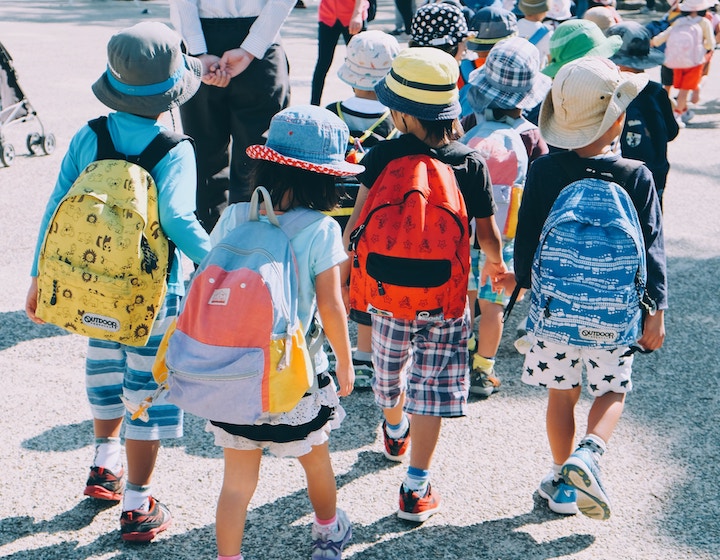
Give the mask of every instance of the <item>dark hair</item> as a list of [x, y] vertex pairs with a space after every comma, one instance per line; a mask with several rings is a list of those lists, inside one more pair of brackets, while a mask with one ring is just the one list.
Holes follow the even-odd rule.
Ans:
[[[335, 187], [335, 178], [336, 177], [264, 160], [258, 160], [253, 171], [252, 180], [254, 185], [263, 186], [270, 192], [274, 209], [286, 211], [296, 207], [305, 207], [320, 211], [328, 211], [336, 207], [339, 201], [339, 196]], [[287, 192], [292, 192], [292, 198], [290, 204], [286, 207], [282, 207], [282, 200]]]
[[431, 46], [447, 53], [454, 57], [457, 55], [459, 44], [452, 45], [447, 43], [440, 45], [422, 45], [418, 43], [413, 39], [408, 40], [408, 48], [414, 47]]
[[462, 136], [463, 132], [462, 127], [458, 119], [440, 120], [435, 121], [418, 119], [426, 133], [426, 137], [434, 141], [452, 141], [457, 140]]

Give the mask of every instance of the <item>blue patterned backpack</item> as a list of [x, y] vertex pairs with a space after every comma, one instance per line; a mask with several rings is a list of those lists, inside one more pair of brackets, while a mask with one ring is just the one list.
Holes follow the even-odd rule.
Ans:
[[610, 348], [634, 343], [640, 336], [642, 315], [641, 308], [645, 294], [646, 272], [645, 246], [637, 212], [628, 193], [616, 183], [596, 178], [586, 178], [571, 183], [562, 190], [554, 203], [543, 228], [533, 262], [528, 331], [544, 340], [575, 346]]

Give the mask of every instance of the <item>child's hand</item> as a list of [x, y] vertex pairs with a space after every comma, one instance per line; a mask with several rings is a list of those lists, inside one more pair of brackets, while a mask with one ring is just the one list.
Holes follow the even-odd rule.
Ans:
[[43, 324], [46, 322], [36, 316], [38, 292], [38, 282], [37, 277], [32, 277], [30, 286], [26, 297], [25, 310], [27, 315], [30, 320], [37, 324]]
[[[510, 271], [508, 271], [496, 277], [495, 281], [493, 283], [493, 293], [500, 293], [504, 290], [506, 294], [511, 294], [515, 288], [516, 285], [516, 281], [514, 273]], [[523, 298], [520, 295], [518, 299]]]
[[486, 260], [483, 266], [481, 273], [480, 285], [482, 286], [486, 284], [487, 280], [489, 279], [493, 287], [493, 291], [498, 292], [499, 290], [495, 289], [498, 279], [503, 277], [508, 271], [508, 270], [504, 262], [494, 263]]
[[643, 329], [643, 333], [640, 339], [638, 340], [638, 344], [647, 350], [658, 350], [663, 344], [665, 336], [664, 315], [664, 310], [657, 310], [654, 315], [646, 315], [644, 320]]
[[352, 393], [354, 387], [355, 377], [355, 372], [351, 363], [341, 368], [339, 363], [336, 366], [336, 375], [339, 387], [338, 392], [339, 396], [346, 397]]

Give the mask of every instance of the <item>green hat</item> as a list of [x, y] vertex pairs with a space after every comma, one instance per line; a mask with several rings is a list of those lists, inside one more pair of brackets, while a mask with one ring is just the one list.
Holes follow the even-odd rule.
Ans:
[[560, 68], [569, 62], [585, 56], [598, 56], [608, 58], [614, 55], [622, 46], [622, 38], [616, 36], [606, 37], [597, 25], [591, 21], [579, 19], [572, 19], [561, 23], [555, 30], [551, 37], [549, 46], [550, 62], [541, 72], [553, 78]]

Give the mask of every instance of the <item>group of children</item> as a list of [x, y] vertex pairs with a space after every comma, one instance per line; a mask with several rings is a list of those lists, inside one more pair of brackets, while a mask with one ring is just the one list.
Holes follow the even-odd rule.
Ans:
[[[354, 190], [354, 205], [341, 220], [325, 215], [291, 239], [298, 266], [301, 314], [310, 316], [315, 306], [332, 349], [337, 383], [320, 370], [320, 389], [307, 394], [291, 412], [264, 415], [252, 426], [207, 425], [224, 452], [224, 478], [216, 515], [218, 560], [240, 560], [248, 506], [256, 488], [263, 449], [282, 457], [297, 457], [306, 474], [309, 497], [316, 515], [312, 527], [312, 558], [340, 558], [352, 534], [350, 519], [338, 506], [328, 438], [346, 416], [338, 398], [348, 396], [355, 386], [357, 366], [362, 366], [382, 414], [383, 454], [392, 461], [410, 460], [398, 494], [398, 517], [421, 523], [440, 509], [441, 496], [431, 481], [432, 462], [443, 419], [466, 415], [469, 391], [488, 396], [500, 385], [492, 368], [502, 332], [502, 310], [514, 288], [531, 289], [531, 269], [542, 226], [563, 187], [583, 177], [612, 177], [630, 196], [639, 217], [647, 262], [647, 291], [656, 311], [644, 315], [637, 344], [648, 351], [663, 346], [667, 287], [660, 200], [667, 172], [665, 145], [678, 131], [650, 132], [650, 142], [665, 134], [648, 166], [621, 156], [617, 147], [641, 143], [624, 114], [643, 94], [657, 105], [647, 122], [668, 111], [661, 87], [649, 86], [643, 70], [661, 62], [644, 30], [628, 24], [605, 37], [583, 23], [560, 24], [550, 39], [548, 66], [533, 42], [515, 35], [509, 15], [484, 14], [489, 43], [473, 37], [484, 59], [463, 81], [457, 54], [469, 33], [460, 25], [445, 25], [439, 34], [425, 13], [413, 46], [402, 51], [394, 38], [377, 31], [362, 32], [351, 39], [340, 78], [354, 88], [352, 97], [324, 108], [300, 105], [280, 111], [271, 122], [265, 146], [250, 146], [246, 153], [258, 163], [255, 180], [270, 192], [274, 213], [290, 213], [299, 206], [332, 215], [339, 206], [337, 181]], [[466, 266], [451, 280], [466, 287], [444, 314], [417, 313], [414, 319], [399, 319], [377, 308], [349, 309], [358, 324], [358, 350], [353, 357], [346, 322], [354, 262], [347, 250], [384, 168], [401, 158], [417, 156], [438, 160], [451, 169], [462, 197], [463, 231], [472, 231], [472, 248], [460, 257]], [[150, 370], [161, 338], [177, 311], [183, 288], [180, 260], [175, 258], [165, 310], [155, 323], [149, 345], [141, 349], [90, 339], [86, 381], [94, 419], [96, 453], [84, 494], [100, 499], [122, 501], [121, 530], [123, 540], [148, 541], [171, 524], [170, 511], [152, 496], [151, 479], [160, 438], [182, 436], [182, 412], [160, 397], [149, 411], [149, 422], [130, 419], [122, 399], [138, 402], [156, 390]], [[529, 337], [524, 352], [523, 382], [548, 389], [547, 427], [553, 467], [537, 489], [553, 511], [607, 519], [612, 506], [600, 478], [599, 464], [631, 389], [632, 345], [586, 347]], [[108, 43], [108, 70], [92, 88], [97, 97], [112, 110], [108, 129], [119, 153], [141, 153], [159, 129], [158, 117], [192, 97], [201, 77], [198, 65], [181, 51], [180, 38], [161, 23], [143, 23], [117, 33]], [[232, 229], [239, 204], [228, 208], [209, 238], [193, 215], [195, 161], [190, 144], [182, 141], [151, 171], [159, 190], [161, 226], [184, 254], [197, 263]], [[513, 235], [497, 226], [500, 206], [487, 160], [473, 147], [487, 128], [506, 128], [521, 139], [523, 170], [509, 187], [525, 187]], [[35, 262], [50, 214], [86, 165], [97, 157], [95, 132], [85, 126], [73, 137], [41, 224]], [[582, 389], [583, 365], [593, 402], [584, 436], [576, 447], [575, 407]], [[37, 323], [37, 270], [35, 263], [25, 311]], [[465, 86], [471, 113], [461, 123], [460, 84]], [[522, 13], [539, 13], [536, 0], [519, 0]], [[479, 335], [472, 335], [475, 298], [480, 302]], [[422, 7], [445, 19], [454, 17], [452, 8]], [[124, 423], [127, 477], [122, 466], [120, 435]], [[538, 107], [538, 127], [522, 115]], [[374, 146], [364, 145], [367, 130], [379, 137]], [[356, 152], [347, 160], [349, 145]]]

